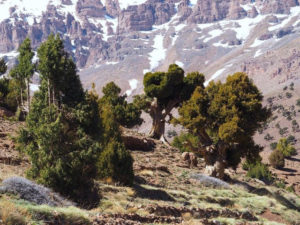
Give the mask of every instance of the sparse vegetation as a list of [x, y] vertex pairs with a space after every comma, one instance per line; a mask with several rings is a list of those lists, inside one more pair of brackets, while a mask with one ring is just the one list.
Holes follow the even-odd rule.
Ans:
[[274, 150], [276, 151], [273, 151], [269, 157], [269, 161], [272, 167], [279, 169], [277, 168], [283, 168], [285, 165], [284, 156], [282, 152], [278, 150]]
[[197, 152], [200, 146], [199, 144], [200, 142], [198, 137], [193, 135], [189, 133], [183, 133], [180, 135], [175, 137], [172, 143], [173, 146], [177, 148], [182, 152]]
[[293, 144], [290, 144], [286, 138], [283, 138], [279, 140], [277, 145], [276, 149], [281, 152], [284, 156], [284, 157], [288, 157], [292, 156], [296, 154], [296, 150], [295, 149], [292, 145]]
[[247, 175], [249, 177], [258, 179], [263, 181], [267, 183], [271, 183], [273, 181], [273, 177], [272, 174], [269, 169], [268, 166], [260, 162], [256, 162], [258, 163], [252, 164], [250, 165], [248, 170]]

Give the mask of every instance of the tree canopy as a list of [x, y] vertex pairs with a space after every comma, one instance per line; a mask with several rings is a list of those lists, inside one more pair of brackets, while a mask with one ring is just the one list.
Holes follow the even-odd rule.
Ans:
[[105, 107], [105, 105], [110, 105], [112, 114], [116, 120], [120, 125], [125, 127], [130, 128], [136, 125], [140, 125], [142, 122], [141, 115], [142, 111], [140, 107], [134, 102], [132, 103], [128, 103], [126, 99], [127, 95], [121, 95], [121, 89], [114, 82], [110, 82], [102, 89], [103, 95], [103, 96], [100, 100], [99, 105], [100, 103], [100, 109]]
[[189, 130], [189, 132], [199, 137], [202, 147], [199, 151], [205, 156], [207, 165], [214, 166], [207, 169], [215, 176], [223, 177], [224, 167], [231, 166], [235, 168], [240, 161], [241, 157], [245, 156], [249, 158], [257, 158], [261, 147], [255, 144], [252, 137], [262, 124], [270, 115], [270, 111], [262, 105], [263, 96], [258, 89], [248, 77], [245, 73], [235, 73], [227, 78], [225, 83], [211, 81], [207, 87], [201, 86], [197, 87], [189, 100], [183, 103], [179, 110], [180, 118], [176, 121]]
[[204, 75], [197, 72], [190, 73], [185, 76], [184, 74], [184, 70], [175, 64], [171, 64], [167, 72], [150, 72], [145, 74], [143, 84], [144, 82], [144, 88], [145, 96], [149, 104], [145, 104], [147, 111], [153, 119], [153, 125], [150, 134], [153, 138], [159, 139], [163, 137], [165, 129], [165, 123], [167, 117], [172, 118], [171, 111], [175, 108], [181, 105], [183, 101], [188, 100], [193, 92], [197, 86], [203, 86], [204, 79]]

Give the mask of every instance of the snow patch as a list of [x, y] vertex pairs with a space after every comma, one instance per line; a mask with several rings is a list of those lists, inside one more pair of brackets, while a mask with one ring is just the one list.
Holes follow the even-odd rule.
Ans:
[[184, 63], [183, 63], [180, 61], [175, 61], [175, 65], [176, 63], [179, 67], [183, 68], [184, 67]]
[[256, 39], [250, 47], [254, 48], [259, 46], [265, 42], [265, 41], [257, 39]]
[[258, 50], [257, 50], [254, 56], [254, 58], [255, 58], [263, 54], [261, 49], [260, 49]]
[[213, 46], [218, 47], [228, 48], [232, 48], [235, 46], [231, 45], [227, 44], [229, 43], [225, 43], [225, 44], [220, 41], [216, 43], [213, 43]]
[[290, 9], [290, 13], [289, 16], [285, 19], [279, 24], [274, 26], [269, 27], [268, 30], [271, 31], [277, 30], [282, 28], [286, 26], [293, 18], [297, 16], [299, 17], [300, 13], [300, 6], [295, 6], [297, 7], [293, 7]]
[[132, 80], [129, 80], [129, 83], [130, 89], [125, 92], [127, 96], [130, 96], [135, 89], [137, 89], [138, 83], [139, 83], [138, 80], [134, 79], [130, 79]]
[[208, 33], [208, 34], [211, 36], [203, 40], [204, 43], [205, 41], [205, 43], [212, 39], [213, 39], [219, 36], [223, 33], [223, 31], [219, 29], [214, 29], [216, 30], [213, 30]]
[[39, 90], [40, 86], [41, 85], [30, 83], [30, 90], [31, 92], [35, 92]]
[[165, 59], [166, 55], [166, 50], [163, 45], [164, 37], [163, 35], [159, 34], [157, 35], [156, 35], [154, 39], [154, 43], [152, 47], [155, 49], [149, 54], [150, 67], [150, 71], [152, 71], [157, 67], [158, 67], [160, 62]]
[[228, 65], [227, 65], [223, 68], [219, 70], [212, 75], [210, 79], [208, 79], [204, 84], [206, 87], [209, 83], [209, 82], [213, 80], [222, 75], [224, 71], [228, 68], [229, 68], [234, 64], [230, 64]]
[[196, 5], [198, 1], [199, 0], [189, 0], [189, 6], [192, 7]]
[[236, 32], [236, 36], [238, 39], [245, 40], [246, 40], [250, 33], [252, 29], [266, 17], [265, 15], [258, 15], [257, 17], [253, 18], [246, 18], [239, 20], [235, 21], [239, 24], [239, 27], [232, 29]]

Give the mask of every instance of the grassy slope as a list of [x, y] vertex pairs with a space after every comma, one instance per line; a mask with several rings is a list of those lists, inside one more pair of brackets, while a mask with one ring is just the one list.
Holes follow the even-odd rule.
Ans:
[[[103, 197], [97, 208], [89, 211], [73, 207], [67, 208], [58, 208], [46, 206], [36, 206], [22, 200], [19, 200], [17, 196], [2, 195], [0, 201], [0, 212], [2, 224], [106, 224], [110, 222], [121, 221], [121, 224], [136, 224], [140, 221], [150, 224], [155, 224], [162, 221], [166, 224], [180, 222], [187, 224], [208, 224], [208, 221], [218, 221], [229, 224], [235, 224], [245, 222], [249, 224], [299, 224], [300, 218], [300, 213], [287, 207], [286, 201], [278, 201], [274, 196], [283, 196], [285, 200], [300, 208], [300, 198], [295, 195], [284, 190], [273, 187], [266, 187], [270, 192], [262, 191], [265, 186], [237, 175], [231, 175], [235, 179], [252, 185], [260, 194], [249, 193], [243, 186], [231, 185], [230, 189], [226, 190], [204, 187], [190, 178], [191, 174], [201, 172], [204, 166], [201, 162], [197, 168], [187, 168], [180, 158], [181, 154], [177, 150], [168, 148], [159, 142], [154, 152], [133, 152], [136, 181], [134, 187], [119, 187], [112, 184], [106, 184], [99, 182], [99, 190]], [[15, 174], [24, 176], [24, 169], [20, 171], [20, 165], [8, 166], [1, 163], [1, 167], [9, 167], [10, 176]], [[251, 221], [241, 212], [248, 212], [259, 221]], [[240, 216], [230, 215], [240, 211]], [[1, 175], [2, 179], [9, 175]]]

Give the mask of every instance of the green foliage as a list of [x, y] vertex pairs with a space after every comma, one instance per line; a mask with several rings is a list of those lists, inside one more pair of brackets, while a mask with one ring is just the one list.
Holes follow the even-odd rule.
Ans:
[[270, 141], [274, 139], [274, 137], [272, 137], [268, 132], [264, 137], [265, 140]]
[[35, 70], [35, 66], [32, 62], [32, 60], [34, 56], [34, 54], [31, 47], [31, 42], [29, 38], [26, 38], [22, 43], [19, 48], [18, 64], [16, 68], [17, 69], [19, 74], [21, 75], [22, 79], [30, 81], [30, 79], [32, 76]]
[[111, 178], [115, 182], [127, 185], [131, 185], [133, 182], [133, 160], [129, 152], [125, 148], [124, 144], [122, 142], [121, 135], [118, 122], [116, 121], [112, 112], [113, 107], [109, 105], [104, 105], [101, 110], [101, 115], [103, 123], [102, 128], [103, 126], [104, 142], [105, 148], [98, 159], [97, 163], [97, 167], [99, 172], [97, 176], [102, 179], [107, 178]]
[[280, 180], [276, 182], [275, 185], [275, 186], [279, 188], [284, 189], [286, 188], [286, 186], [283, 180]]
[[79, 77], [77, 73], [76, 65], [72, 59], [69, 55], [64, 49], [63, 41], [61, 40], [59, 36], [50, 35], [47, 40], [38, 48], [38, 55], [39, 59], [38, 70], [40, 72], [42, 80], [41, 87], [39, 88], [47, 90], [47, 95], [44, 96], [48, 99], [48, 102], [58, 105], [62, 103], [66, 104], [71, 107], [75, 106], [84, 99], [84, 93]]
[[296, 140], [295, 136], [291, 135], [290, 134], [287, 138], [287, 140], [288, 144], [292, 144], [293, 145], [296, 141]]
[[5, 74], [7, 70], [7, 66], [5, 61], [4, 58], [1, 58], [0, 61], [0, 76], [4, 74], [4, 72]]
[[300, 99], [297, 99], [296, 104], [296, 105], [300, 107]]
[[[61, 57], [66, 55], [62, 45], [57, 45], [61, 42], [59, 38], [55, 39], [52, 36], [39, 48], [40, 62], [39, 68], [45, 68], [40, 65], [48, 65], [57, 62], [54, 66], [63, 67], [55, 71], [60, 73], [53, 76], [46, 76], [42, 73], [40, 91], [36, 92], [32, 102], [32, 106], [26, 120], [26, 126], [20, 130], [17, 139], [18, 149], [26, 153], [29, 157], [31, 163], [31, 167], [27, 174], [30, 178], [34, 179], [43, 184], [64, 195], [69, 196], [78, 201], [84, 200], [92, 185], [97, 173], [96, 163], [102, 149], [102, 126], [99, 112], [97, 99], [91, 93], [84, 93], [78, 76], [76, 72], [76, 67], [72, 59]], [[59, 108], [57, 104], [49, 104], [47, 97], [48, 91], [48, 80], [52, 84], [59, 84], [56, 88], [57, 93], [54, 94], [53, 103], [59, 102]], [[53, 47], [60, 54], [53, 54]], [[71, 95], [77, 91], [80, 93], [73, 96]], [[40, 71], [46, 73], [44, 69]], [[51, 47], [50, 44], [56, 45]], [[46, 58], [49, 54], [50, 58]]]
[[167, 72], [156, 72], [152, 73], [150, 72], [145, 74], [143, 84], [144, 82], [144, 88], [145, 96], [137, 99], [138, 101], [144, 100], [144, 103], [140, 104], [149, 108], [145, 111], [149, 113], [153, 120], [152, 134], [150, 135], [154, 138], [159, 139], [163, 136], [165, 128], [165, 122], [168, 115], [171, 119], [169, 120], [172, 121], [172, 116], [171, 111], [175, 108], [179, 107], [184, 101], [188, 100], [197, 86], [203, 87], [204, 79], [204, 75], [197, 72], [190, 73], [185, 76], [183, 69], [175, 64], [171, 64]]
[[96, 130], [97, 124], [94, 124], [95, 119], [93, 113], [97, 109], [92, 109], [88, 99], [76, 108], [70, 108], [66, 106], [60, 109], [56, 108], [53, 104], [49, 107], [36, 96], [32, 104], [32, 109], [27, 118], [26, 123], [26, 128], [20, 130], [18, 139], [19, 149], [27, 153], [31, 162], [31, 167], [28, 172], [28, 176], [47, 186], [52, 188], [56, 191], [68, 196], [75, 198], [79, 198], [82, 191], [91, 187], [93, 177], [97, 176], [95, 164], [101, 148], [101, 141], [100, 143], [101, 134], [100, 129]]
[[284, 156], [285, 157], [289, 157], [297, 154], [296, 149], [290, 144], [286, 138], [283, 138], [279, 140], [277, 145], [276, 149], [281, 152]]
[[5, 78], [0, 78], [0, 106], [4, 107], [12, 111], [16, 111], [18, 104], [17, 99], [18, 101], [18, 95], [19, 93], [17, 91], [16, 83], [14, 80]]
[[199, 147], [200, 142], [198, 137], [189, 133], [183, 133], [180, 135], [175, 137], [172, 143], [172, 147], [173, 146], [177, 148], [182, 152], [197, 152], [200, 146]]
[[133, 160], [129, 152], [125, 148], [124, 144], [118, 140], [112, 139], [108, 144], [101, 154], [99, 160], [97, 164], [99, 172], [98, 177], [103, 179], [104, 178], [110, 178], [114, 181], [126, 185], [132, 185], [134, 176], [133, 171]]
[[196, 86], [203, 86], [204, 79], [204, 75], [197, 72], [189, 73], [185, 78], [183, 69], [176, 65], [177, 64], [173, 64], [169, 66], [168, 72], [158, 72], [152, 73], [150, 72], [144, 75], [144, 90], [147, 96], [151, 98], [157, 98], [160, 105], [164, 105], [175, 98], [179, 98], [183, 100], [188, 100]]
[[[32, 62], [32, 61], [34, 54], [31, 47], [31, 42], [29, 38], [26, 38], [21, 44], [18, 50], [19, 51], [18, 62], [10, 72], [10, 77], [14, 80], [14, 84], [18, 91], [18, 99], [20, 99], [19, 105], [23, 110], [24, 104], [24, 100], [28, 100], [28, 109], [30, 106], [30, 82], [31, 78], [33, 75], [35, 70], [35, 66]], [[25, 98], [24, 90], [26, 90], [27, 89], [26, 96]]]
[[176, 131], [174, 130], [169, 130], [167, 134], [168, 138], [172, 138], [178, 136]]
[[272, 142], [270, 145], [271, 150], [275, 150], [277, 146], [277, 142]]
[[253, 143], [252, 137], [255, 133], [271, 115], [270, 111], [266, 108], [262, 106], [262, 101], [263, 97], [257, 88], [245, 73], [237, 73], [228, 77], [225, 83], [211, 81], [206, 88], [200, 86], [196, 88], [190, 100], [186, 101], [179, 110], [180, 117], [177, 121], [186, 128], [191, 133], [198, 136], [202, 145], [209, 145], [213, 143], [216, 145], [221, 144], [224, 146], [228, 155], [229, 165], [231, 161], [234, 168], [239, 162], [241, 157], [244, 156], [257, 158], [261, 148]]
[[257, 164], [252, 164], [249, 169], [247, 173], [248, 178], [249, 177], [258, 179], [264, 181], [266, 183], [271, 183], [273, 181], [273, 177], [272, 174], [269, 169], [268, 166], [262, 163], [255, 163]]
[[100, 108], [105, 105], [110, 105], [112, 110], [113, 115], [117, 122], [121, 125], [125, 127], [130, 128], [136, 125], [140, 125], [143, 121], [141, 118], [141, 112], [142, 114], [141, 106], [140, 106], [134, 102], [129, 104], [126, 100], [127, 95], [120, 96], [121, 90], [114, 82], [110, 82], [104, 87], [102, 91], [104, 95], [101, 99], [99, 104]]
[[273, 151], [269, 157], [269, 161], [272, 167], [279, 169], [277, 168], [283, 168], [285, 165], [284, 156], [282, 152], [278, 150], [274, 150], [276, 151]]

